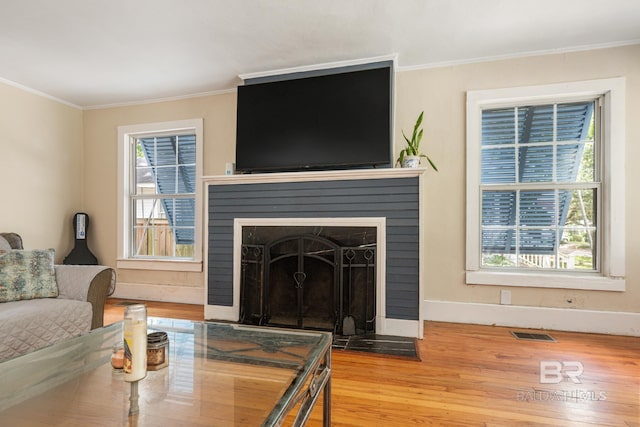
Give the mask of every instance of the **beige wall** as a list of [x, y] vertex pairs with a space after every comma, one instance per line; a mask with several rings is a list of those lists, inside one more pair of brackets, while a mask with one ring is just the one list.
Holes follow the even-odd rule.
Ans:
[[[400, 140], [400, 129], [410, 130], [419, 112], [425, 110], [425, 148], [438, 165], [441, 172], [428, 172], [425, 198], [426, 220], [424, 230], [426, 243], [425, 299], [460, 302], [499, 303], [499, 287], [466, 285], [464, 281], [465, 255], [465, 92], [472, 90], [554, 83], [623, 76], [627, 78], [626, 157], [630, 160], [626, 170], [627, 264], [627, 291], [623, 293], [594, 291], [512, 288], [512, 304], [546, 307], [567, 307], [640, 313], [640, 265], [636, 261], [640, 252], [640, 229], [633, 225], [640, 212], [640, 168], [633, 166], [633, 159], [640, 158], [640, 74], [640, 45], [626, 47], [534, 57], [421, 70], [398, 72], [396, 80], [396, 140]], [[204, 175], [223, 174], [225, 163], [234, 159], [236, 93], [197, 98], [81, 112], [11, 87], [0, 85], [0, 128], [4, 131], [0, 144], [0, 177], [4, 184], [0, 228], [21, 231], [30, 247], [52, 246], [65, 251], [73, 244], [70, 219], [73, 212], [84, 209], [92, 219], [90, 247], [103, 263], [115, 266], [116, 238], [117, 126], [202, 117], [204, 121]], [[142, 284], [203, 286], [203, 273], [186, 273], [119, 270], [119, 281]]]
[[545, 307], [569, 307], [630, 312], [640, 312], [640, 266], [638, 262], [640, 251], [640, 230], [635, 223], [640, 214], [640, 167], [635, 166], [635, 160], [640, 156], [640, 45], [628, 47], [515, 59], [398, 73], [396, 84], [396, 142], [401, 128], [409, 131], [420, 111], [424, 110], [425, 148], [440, 168], [440, 173], [429, 172], [426, 181], [426, 264], [424, 297], [428, 300], [487, 303], [499, 303], [500, 286], [470, 286], [465, 284], [465, 179], [465, 125], [466, 91], [567, 82], [624, 76], [626, 80], [626, 157], [628, 161], [626, 171], [627, 292], [615, 292], [520, 288], [512, 287], [512, 304]]
[[26, 249], [43, 248], [56, 248], [56, 261], [60, 263], [74, 245], [72, 222], [74, 212], [83, 211], [83, 167], [82, 111], [0, 82], [0, 206], [0, 231], [14, 231], [22, 235]]
[[[466, 91], [515, 86], [521, 86], [624, 76], [627, 80], [627, 158], [638, 158], [640, 131], [634, 119], [640, 115], [640, 45], [628, 47], [514, 59], [397, 73], [396, 83], [396, 140], [400, 140], [400, 129], [410, 130], [419, 112], [425, 110], [425, 143], [429, 154], [438, 164], [440, 173], [428, 172], [425, 204], [426, 222], [424, 229], [427, 244], [424, 297], [429, 300], [488, 303], [499, 303], [499, 286], [470, 286], [465, 284], [465, 113]], [[204, 117], [205, 158], [204, 175], [223, 174], [225, 162], [234, 159], [235, 120], [235, 93], [221, 95], [168, 102], [85, 112], [84, 135], [87, 156], [85, 204], [101, 226], [94, 230], [99, 242], [96, 246], [98, 255], [111, 264], [115, 261], [116, 131], [118, 125]], [[640, 168], [627, 167], [627, 174], [627, 280], [627, 291], [623, 293], [613, 292], [518, 288], [512, 288], [512, 304], [546, 307], [565, 307], [632, 312], [640, 312], [640, 267], [635, 263], [640, 247], [640, 229], [633, 226], [633, 219], [638, 216], [640, 193], [635, 183], [640, 182]], [[203, 274], [132, 271], [121, 271], [120, 280], [132, 283], [184, 284], [203, 286]]]
[[[85, 180], [86, 180], [85, 202], [88, 210], [100, 225], [94, 228], [97, 243], [95, 253], [105, 263], [115, 266], [117, 251], [116, 243], [117, 221], [116, 203], [117, 199], [117, 126], [198, 118], [203, 118], [204, 130], [204, 175], [224, 174], [225, 164], [235, 159], [235, 122], [236, 96], [233, 92], [214, 96], [194, 98], [184, 100], [96, 110], [89, 110], [84, 112], [84, 137], [87, 156]], [[202, 287], [204, 296], [204, 273], [174, 272], [118, 269], [118, 282], [134, 284], [152, 284]], [[159, 298], [163, 291], [159, 290], [158, 294]]]

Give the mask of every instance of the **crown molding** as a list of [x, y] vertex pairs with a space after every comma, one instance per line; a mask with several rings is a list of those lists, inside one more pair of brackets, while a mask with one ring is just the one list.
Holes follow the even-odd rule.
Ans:
[[394, 68], [397, 64], [398, 53], [394, 53], [394, 54], [358, 59], [317, 64], [305, 66], [286, 68], [260, 72], [239, 74], [238, 76], [241, 80], [245, 81], [249, 79], [259, 78], [280, 75], [313, 71], [352, 66], [378, 62], [387, 61], [394, 61]]

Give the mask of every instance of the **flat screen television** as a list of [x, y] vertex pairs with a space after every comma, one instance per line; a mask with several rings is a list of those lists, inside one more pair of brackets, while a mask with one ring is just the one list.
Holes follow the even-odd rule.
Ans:
[[391, 63], [381, 66], [365, 69], [335, 72], [324, 70], [322, 75], [302, 76], [296, 73], [295, 78], [286, 78], [277, 81], [250, 83], [238, 87], [237, 110], [236, 169], [239, 173], [385, 167], [392, 167], [392, 109], [393, 71]]

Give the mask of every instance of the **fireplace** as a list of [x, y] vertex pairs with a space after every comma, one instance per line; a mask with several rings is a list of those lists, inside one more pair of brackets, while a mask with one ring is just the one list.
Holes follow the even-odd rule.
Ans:
[[[204, 177], [207, 197], [205, 319], [241, 322], [252, 324], [321, 329], [344, 333], [345, 318], [354, 318], [356, 332], [369, 331], [379, 334], [421, 338], [423, 330], [421, 307], [422, 298], [421, 274], [422, 266], [422, 170], [400, 169], [258, 174]], [[368, 238], [375, 234], [375, 239], [362, 241], [362, 233], [365, 228]], [[255, 240], [242, 240], [248, 234], [257, 235]], [[343, 239], [344, 233], [361, 236]]]
[[375, 332], [376, 305], [376, 277], [377, 227], [327, 226], [254, 226], [242, 226], [240, 290], [240, 322], [249, 324], [327, 330], [340, 335], [366, 334]]

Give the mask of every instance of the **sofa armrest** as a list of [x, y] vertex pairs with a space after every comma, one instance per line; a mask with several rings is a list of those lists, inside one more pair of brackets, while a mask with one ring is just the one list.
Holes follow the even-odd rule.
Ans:
[[23, 244], [21, 236], [19, 234], [12, 232], [2, 232], [4, 233], [0, 233], [0, 237], [1, 236], [7, 240], [12, 249], [17, 250], [22, 250], [23, 248]]
[[58, 298], [73, 299], [83, 301], [89, 301], [92, 305], [93, 313], [91, 329], [94, 329], [103, 326], [104, 307], [107, 296], [111, 295], [115, 288], [115, 271], [111, 268], [104, 266], [70, 265], [55, 265], [56, 279], [58, 286], [59, 294]]

